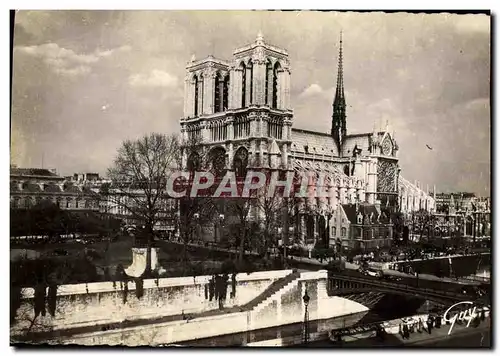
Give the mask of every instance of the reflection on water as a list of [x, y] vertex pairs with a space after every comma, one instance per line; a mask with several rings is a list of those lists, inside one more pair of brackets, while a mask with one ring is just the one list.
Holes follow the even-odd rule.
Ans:
[[397, 295], [385, 295], [360, 321], [359, 324], [364, 324], [378, 322], [400, 318], [414, 315], [416, 314], [427, 313], [440, 306], [432, 302], [423, 300], [420, 298]]
[[449, 258], [444, 258], [406, 262], [400, 262], [400, 265], [405, 266], [411, 266], [413, 270], [418, 271], [423, 274], [428, 274], [440, 277], [464, 277], [474, 275], [479, 271], [490, 271], [491, 265], [491, 254], [484, 254], [479, 255], [460, 256]]

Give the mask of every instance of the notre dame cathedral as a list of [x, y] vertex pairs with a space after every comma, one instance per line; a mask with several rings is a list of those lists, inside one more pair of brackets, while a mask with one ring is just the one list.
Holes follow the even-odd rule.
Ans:
[[[420, 204], [431, 200], [430, 196], [401, 177], [398, 161], [398, 145], [394, 136], [388, 129], [356, 134], [348, 134], [347, 127], [346, 99], [344, 95], [342, 37], [340, 37], [337, 83], [333, 106], [331, 132], [317, 132], [293, 128], [293, 112], [290, 99], [291, 69], [288, 51], [266, 43], [259, 32], [255, 42], [235, 50], [231, 60], [216, 59], [212, 56], [199, 60], [193, 57], [186, 67], [184, 116], [180, 121], [183, 142], [199, 142], [197, 151], [183, 150], [183, 166], [189, 169], [210, 169], [217, 173], [234, 170], [237, 176], [245, 175], [246, 169], [260, 169], [302, 172], [320, 172], [326, 175], [328, 197], [307, 202], [309, 209], [297, 220], [296, 231], [303, 242], [310, 245], [321, 239], [330, 244], [334, 241], [342, 240], [344, 245], [351, 246], [348, 240], [355, 235], [349, 225], [364, 225], [355, 217], [368, 214], [366, 207], [372, 206], [376, 215], [387, 217], [381, 224], [390, 225], [389, 213], [403, 209], [414, 209], [417, 194]], [[354, 207], [354, 218], [348, 213], [349, 207]], [[365, 234], [360, 229], [357, 235], [360, 240]], [[400, 182], [404, 182], [404, 194], [400, 189]]]

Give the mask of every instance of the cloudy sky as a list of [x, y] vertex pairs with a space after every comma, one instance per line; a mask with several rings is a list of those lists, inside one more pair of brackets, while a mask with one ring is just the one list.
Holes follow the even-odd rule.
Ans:
[[16, 18], [14, 41], [13, 87], [11, 129], [11, 162], [23, 167], [41, 167], [55, 167], [63, 176], [78, 171], [105, 172], [122, 141], [139, 137], [150, 132], [178, 133], [178, 120], [182, 115], [185, 66], [194, 53], [198, 59], [213, 53], [216, 57], [230, 59], [234, 48], [253, 42], [260, 29], [265, 41], [289, 51], [292, 69], [292, 105], [294, 109], [294, 127], [330, 132], [333, 92], [337, 70], [339, 31], [343, 29], [345, 90], [348, 107], [348, 133], [372, 131], [375, 124], [385, 126], [388, 119], [400, 146], [400, 160], [403, 176], [411, 181], [420, 180], [424, 186], [436, 184], [439, 191], [471, 191], [488, 196], [490, 185], [490, 18], [482, 15], [292, 12], [225, 12], [215, 11], [193, 12], [156, 11], [18, 11]]

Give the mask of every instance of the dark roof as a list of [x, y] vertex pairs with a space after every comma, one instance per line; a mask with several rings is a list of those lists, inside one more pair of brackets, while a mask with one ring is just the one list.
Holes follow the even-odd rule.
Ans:
[[[368, 216], [373, 213], [373, 222], [376, 222], [379, 214], [374, 204], [365, 204], [361, 203], [358, 207], [359, 211], [356, 211], [356, 204], [343, 204], [342, 206], [346, 215], [348, 219], [351, 223], [357, 224], [357, 216], [360, 211], [363, 215], [363, 216], [367, 215]], [[382, 212], [380, 220], [380, 223], [389, 223], [389, 218]]]
[[[367, 132], [363, 133], [348, 134], [344, 137], [348, 138], [353, 137], [357, 137], [372, 136], [373, 134], [373, 132]], [[382, 136], [386, 133], [382, 131], [378, 132], [377, 133], [378, 136]]]
[[50, 192], [54, 193], [61, 192], [61, 189], [58, 185], [54, 184], [47, 184], [45, 185], [44, 186], [44, 192]]
[[23, 186], [23, 191], [30, 192], [41, 192], [42, 190], [38, 184], [30, 183], [24, 183]]
[[362, 137], [366, 136], [370, 136], [373, 134], [371, 133], [358, 133], [356, 134], [349, 134], [345, 136], [345, 138]]
[[305, 133], [318, 135], [322, 136], [326, 136], [331, 137], [331, 134], [322, 132], [318, 132], [309, 130], [294, 128], [292, 128], [292, 133], [295, 132], [300, 132]]
[[352, 223], [357, 223], [357, 221], [356, 206], [353, 204], [343, 204], [342, 207], [346, 215], [348, 220]]
[[33, 176], [55, 177], [59, 177], [58, 175], [54, 173], [47, 169], [35, 168], [11, 168], [10, 173], [12, 175]]
[[68, 192], [79, 193], [82, 191], [75, 185], [71, 184], [67, 184], [64, 188], [64, 192]]

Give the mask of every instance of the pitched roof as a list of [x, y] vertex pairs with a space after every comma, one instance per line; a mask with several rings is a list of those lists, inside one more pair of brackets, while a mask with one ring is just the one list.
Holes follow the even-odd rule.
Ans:
[[31, 176], [55, 177], [59, 177], [58, 175], [54, 173], [47, 169], [37, 168], [11, 168], [10, 173], [10, 175]]
[[[379, 214], [375, 205], [373, 204], [365, 204], [361, 203], [358, 207], [358, 212], [356, 209], [356, 204], [343, 204], [342, 207], [348, 219], [352, 223], [357, 224], [357, 216], [360, 211], [365, 217], [365, 215], [369, 216], [373, 214], [372, 222], [376, 223], [377, 219], [379, 219]], [[380, 217], [380, 223], [389, 223], [389, 217], [382, 213]]]
[[337, 147], [333, 138], [329, 134], [300, 129], [296, 129], [292, 128], [292, 144], [291, 151], [296, 152], [320, 156], [330, 157], [332, 156], [337, 157], [339, 156]]
[[369, 151], [371, 140], [371, 133], [363, 133], [365, 134], [360, 134], [348, 135], [346, 136], [342, 146], [342, 156], [352, 156], [355, 147], [361, 150], [361, 154], [366, 155]]
[[42, 190], [38, 184], [30, 183], [24, 183], [23, 186], [23, 191], [28, 192], [41, 192]]
[[61, 187], [55, 184], [47, 184], [45, 185], [44, 186], [44, 192], [48, 192], [55, 193], [61, 192]]
[[280, 154], [281, 152], [278, 145], [277, 146], [276, 140], [272, 140], [272, 141], [268, 150], [268, 153], [273, 155]]
[[79, 193], [81, 192], [80, 188], [78, 186], [71, 184], [67, 184], [64, 188], [64, 192], [68, 192]]

